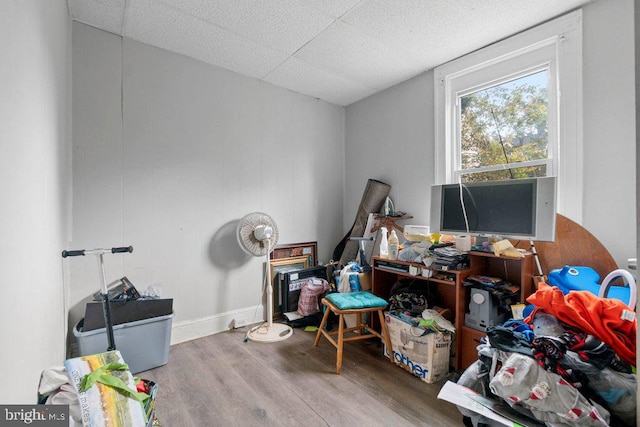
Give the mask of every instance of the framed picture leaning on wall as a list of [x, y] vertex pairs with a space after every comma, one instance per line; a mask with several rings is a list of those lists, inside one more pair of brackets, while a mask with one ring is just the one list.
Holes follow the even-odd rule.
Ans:
[[274, 319], [281, 317], [282, 313], [283, 299], [280, 277], [280, 273], [288, 272], [303, 269], [309, 267], [309, 258], [306, 254], [301, 256], [281, 258], [270, 260], [270, 274], [272, 279], [273, 293], [274, 297], [273, 300], [274, 308], [273, 306]]
[[303, 243], [287, 244], [277, 245], [271, 253], [270, 256], [271, 260], [278, 259], [296, 257], [304, 256], [308, 257], [308, 268], [317, 265], [317, 242], [305, 242]]

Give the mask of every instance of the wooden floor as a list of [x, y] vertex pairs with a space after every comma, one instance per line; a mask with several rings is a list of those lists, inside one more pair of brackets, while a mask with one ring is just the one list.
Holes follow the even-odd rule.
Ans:
[[246, 329], [242, 328], [171, 346], [168, 365], [138, 374], [139, 377], [157, 382], [159, 389], [155, 412], [162, 427], [248, 426], [254, 425], [281, 426], [462, 426], [462, 416], [454, 405], [436, 398], [442, 384], [428, 384], [391, 363], [383, 355], [379, 340], [369, 340], [345, 344], [342, 375], [335, 375], [336, 349], [323, 337], [318, 347], [312, 346], [316, 334], [296, 328], [292, 337], [284, 341], [273, 343], [244, 342]]

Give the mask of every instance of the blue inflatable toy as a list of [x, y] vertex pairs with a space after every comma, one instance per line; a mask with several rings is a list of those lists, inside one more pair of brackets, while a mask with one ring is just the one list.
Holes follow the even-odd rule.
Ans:
[[[602, 282], [602, 284], [599, 283], [600, 278], [597, 272], [590, 267], [578, 266], [566, 266], [561, 269], [556, 269], [551, 271], [548, 276], [548, 283], [559, 288], [565, 295], [572, 291], [588, 291], [600, 297], [617, 299], [628, 305], [631, 309], [635, 309], [636, 297], [636, 285], [635, 280], [631, 274], [627, 271], [622, 269], [615, 270], [608, 274]], [[626, 286], [612, 286], [611, 283], [616, 278], [622, 278], [626, 280]]]

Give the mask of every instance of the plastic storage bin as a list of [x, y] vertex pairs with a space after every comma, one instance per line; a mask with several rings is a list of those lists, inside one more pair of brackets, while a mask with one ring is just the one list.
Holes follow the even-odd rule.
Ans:
[[[173, 314], [120, 324], [113, 327], [115, 344], [132, 373], [134, 374], [167, 364], [168, 362]], [[77, 342], [80, 356], [106, 352], [108, 345], [106, 328], [82, 332], [83, 319], [72, 329]]]

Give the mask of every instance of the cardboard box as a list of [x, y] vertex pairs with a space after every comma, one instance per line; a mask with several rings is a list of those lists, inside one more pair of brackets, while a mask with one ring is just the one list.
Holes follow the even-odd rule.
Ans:
[[[172, 304], [174, 299], [144, 299], [146, 300], [110, 301], [111, 315], [113, 325], [153, 318], [161, 316], [169, 315], [173, 313]], [[83, 331], [89, 331], [104, 328], [105, 326], [102, 302], [88, 302], [85, 308], [85, 313]]]
[[369, 272], [360, 273], [358, 274], [358, 278], [360, 285], [360, 289], [364, 291], [369, 290], [370, 290], [372, 286], [371, 271], [367, 271]]
[[[398, 365], [428, 383], [433, 383], [445, 378], [449, 371], [450, 351], [452, 340], [452, 334], [426, 331], [422, 328], [411, 325], [390, 312], [385, 312], [385, 318], [393, 351], [393, 357]], [[384, 351], [385, 356], [390, 357], [386, 345]]]

